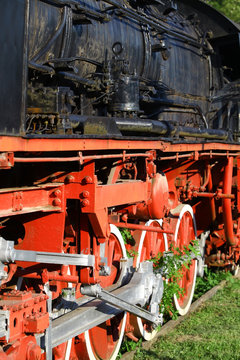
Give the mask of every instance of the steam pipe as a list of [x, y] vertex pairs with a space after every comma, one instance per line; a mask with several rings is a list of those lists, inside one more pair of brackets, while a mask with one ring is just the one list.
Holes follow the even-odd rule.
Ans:
[[[214, 224], [216, 220], [216, 214], [215, 199], [213, 198], [211, 199], [209, 199], [211, 212], [212, 222]], [[211, 192], [213, 191], [213, 183], [212, 178], [211, 167], [209, 163], [208, 165], [208, 169], [209, 173], [208, 182], [207, 187], [208, 185], [208, 191]]]
[[92, 86], [96, 86], [96, 82], [83, 78], [82, 78], [79, 76], [69, 72], [68, 72], [61, 71], [56, 74], [63, 76], [65, 79], [79, 83], [83, 84], [81, 85]]
[[171, 230], [167, 230], [160, 228], [152, 226], [148, 226], [135, 224], [129, 223], [125, 223], [117, 222], [119, 223], [115, 223], [114, 225], [120, 228], [126, 228], [132, 230], [138, 230], [154, 232], [161, 233], [169, 234], [173, 234], [173, 231]]
[[212, 139], [227, 140], [228, 136], [228, 135], [227, 131], [215, 129], [205, 129], [207, 128], [202, 129], [189, 127], [178, 126], [180, 127], [177, 127], [176, 132], [179, 136], [192, 137], [203, 138], [208, 139]]
[[65, 6], [63, 15], [62, 20], [58, 28], [55, 33], [46, 45], [41, 49], [39, 51], [34, 57], [32, 60], [34, 62], [35, 62], [39, 59], [49, 50], [56, 40], [59, 37], [63, 30], [66, 24], [67, 14], [67, 6]]
[[175, 127], [169, 122], [163, 122], [155, 120], [145, 119], [147, 120], [137, 119], [130, 119], [114, 118], [115, 121], [120, 131], [134, 132], [147, 133], [159, 135], [171, 136], [178, 135], [178, 136], [191, 137], [210, 139], [227, 140], [228, 136], [227, 131], [218, 129], [209, 129], [205, 128], [203, 129], [188, 127], [181, 126]]
[[[237, 240], [234, 234], [233, 229], [232, 209], [231, 204], [231, 199], [227, 198], [223, 198], [222, 200], [223, 210], [223, 215], [224, 225], [225, 235], [226, 239], [230, 246], [231, 246], [235, 247], [237, 244]], [[232, 189], [232, 185], [233, 163], [233, 157], [229, 157], [228, 162], [225, 168], [223, 183], [223, 193], [226, 194], [231, 194]]]

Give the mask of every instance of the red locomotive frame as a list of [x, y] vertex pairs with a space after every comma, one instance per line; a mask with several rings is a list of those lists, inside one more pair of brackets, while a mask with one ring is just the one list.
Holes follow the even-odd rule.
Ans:
[[[1, 258], [3, 266], [1, 276], [0, 319], [2, 326], [0, 359], [87, 359], [112, 359], [116, 356], [125, 329], [129, 337], [136, 339], [141, 335], [147, 340], [153, 337], [155, 333], [148, 322], [119, 311], [114, 317], [112, 312], [101, 324], [91, 325], [83, 332], [70, 337], [69, 333], [49, 342], [49, 335], [60, 334], [57, 330], [62, 317], [58, 314], [55, 320], [51, 307], [65, 290], [74, 289], [74, 299], [84, 299], [81, 293], [81, 284], [100, 284], [102, 288], [114, 289], [121, 274], [121, 261], [126, 255], [126, 249], [136, 251], [133, 267], [137, 269], [139, 263], [150, 259], [167, 250], [169, 244], [176, 244], [180, 247], [186, 246], [197, 236], [205, 250], [205, 265], [237, 270], [240, 252], [239, 230], [240, 196], [240, 146], [217, 143], [172, 143], [153, 140], [149, 141], [102, 139], [28, 139], [2, 136], [0, 140], [2, 183], [6, 185], [9, 173], [18, 180], [22, 177], [21, 186], [0, 187], [1, 240], [14, 241], [14, 250], [20, 256], [15, 262], [10, 249], [1, 247], [5, 251]], [[180, 285], [186, 290], [184, 295], [173, 300], [181, 315], [188, 311], [192, 298], [197, 270], [202, 271], [204, 262], [193, 260], [189, 270], [185, 270]], [[136, 244], [123, 244], [117, 229], [122, 227], [131, 229]], [[67, 259], [82, 254], [82, 261], [86, 261], [86, 265], [68, 265]], [[31, 261], [32, 252], [39, 257], [48, 254], [47, 260]], [[74, 314], [76, 309], [65, 314], [66, 324], [71, 323], [70, 314]], [[64, 261], [51, 261], [51, 255], [63, 256]], [[34, 187], [27, 184], [34, 179]]]

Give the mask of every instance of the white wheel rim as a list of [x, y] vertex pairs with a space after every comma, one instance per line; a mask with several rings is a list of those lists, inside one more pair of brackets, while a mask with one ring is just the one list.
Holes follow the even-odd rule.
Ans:
[[123, 255], [123, 258], [127, 258], [127, 254], [124, 241], [120, 231], [119, 230], [114, 224], [110, 224], [110, 232], [114, 235], [115, 235], [118, 240], [120, 244]]
[[[190, 296], [188, 302], [185, 307], [181, 307], [179, 304], [177, 296], [174, 293], [174, 304], [176, 309], [179, 313], [182, 316], [186, 314], [189, 311], [194, 293], [196, 280], [197, 270], [197, 262], [198, 261], [194, 260], [195, 264], [193, 279], [193, 284], [191, 289]], [[193, 221], [193, 225], [195, 237], [195, 240], [197, 236], [196, 223], [192, 207], [189, 205], [185, 205], [181, 210], [178, 218], [174, 237], [174, 241], [175, 245], [177, 242], [177, 238], [178, 232], [180, 225], [181, 220], [183, 216], [186, 212], [190, 213], [191, 216]]]
[[[118, 342], [114, 350], [114, 351], [109, 359], [110, 360], [115, 360], [117, 356], [123, 339], [126, 323], [126, 317], [127, 315], [125, 311], [122, 321], [122, 323], [120, 331], [119, 338]], [[87, 331], [83, 334], [85, 334], [85, 338], [86, 346], [89, 358], [89, 360], [97, 360], [97, 359], [94, 354], [92, 349], [91, 342], [89, 335], [89, 331]]]
[[[115, 360], [117, 356], [123, 339], [126, 323], [127, 314], [125, 311], [124, 313], [120, 330], [119, 337], [118, 341], [114, 350], [109, 360]], [[110, 225], [110, 232], [114, 235], [115, 235], [118, 240], [122, 250], [123, 258], [127, 258], [127, 254], [123, 238], [119, 230], [115, 225], [111, 224]], [[93, 351], [89, 334], [89, 331], [85, 331], [84, 334], [86, 347], [89, 358], [89, 360], [98, 360], [95, 355]]]
[[[146, 232], [148, 231], [144, 230], [141, 235], [139, 243], [137, 259], [136, 260], [136, 269], [138, 269], [140, 264], [141, 254], [144, 241], [146, 234]], [[157, 222], [160, 226], [162, 226], [163, 220], [161, 219], [157, 219], [153, 220], [149, 220], [148, 222], [146, 222], [145, 226], [150, 226], [153, 222]], [[164, 241], [165, 251], [168, 251], [168, 245], [167, 236], [164, 232], [163, 234], [163, 237]]]

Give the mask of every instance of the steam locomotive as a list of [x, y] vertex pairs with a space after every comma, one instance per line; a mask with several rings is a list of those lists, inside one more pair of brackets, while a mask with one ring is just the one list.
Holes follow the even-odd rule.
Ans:
[[[77, 359], [112, 360], [116, 358], [124, 335], [136, 341], [141, 337], [150, 341], [156, 334], [156, 326], [161, 324], [162, 316], [159, 312], [164, 286], [163, 275], [154, 268], [152, 260], [160, 256], [169, 256], [169, 249], [176, 247], [184, 251], [192, 242], [198, 241], [199, 256], [193, 254], [190, 266], [181, 270], [182, 277], [179, 283], [184, 293], [174, 295], [173, 302], [180, 315], [188, 313], [192, 300], [197, 276], [203, 276], [204, 267], [219, 267], [238, 272], [240, 253], [240, 81], [240, 27], [202, 1], [182, 0], [1, 0], [0, 24], [0, 95], [0, 166], [1, 170], [0, 197], [0, 359], [63, 360]], [[131, 240], [123, 239], [121, 228], [130, 230]]]

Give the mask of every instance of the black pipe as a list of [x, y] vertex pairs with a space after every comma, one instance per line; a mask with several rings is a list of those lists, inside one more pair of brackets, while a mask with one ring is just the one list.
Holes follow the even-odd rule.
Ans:
[[56, 40], [60, 35], [63, 31], [64, 28], [66, 24], [67, 14], [67, 8], [65, 5], [64, 10], [64, 11], [61, 22], [58, 28], [55, 33], [44, 47], [41, 49], [39, 51], [34, 57], [31, 61], [35, 62], [45, 54], [51, 47], [55, 42]]
[[96, 83], [93, 81], [83, 78], [79, 77], [79, 76], [69, 72], [64, 72], [60, 71], [62, 72], [57, 72], [57, 75], [63, 76], [65, 79], [70, 80], [75, 82], [80, 83], [83, 85], [92, 86], [96, 86]]
[[130, 119], [114, 118], [115, 121], [120, 131], [122, 131], [134, 133], [147, 133], [159, 135], [170, 135], [173, 131], [174, 133], [174, 128], [171, 124], [154, 120]]
[[81, 5], [79, 1], [75, 0], [41, 0], [43, 2], [48, 2], [50, 1], [50, 3], [60, 6], [75, 6], [75, 9], [79, 10], [79, 11], [91, 16], [97, 19], [101, 19], [102, 20], [106, 19], [106, 15], [104, 15], [99, 12], [89, 9], [86, 7]]
[[121, 119], [115, 118], [115, 121], [120, 131], [130, 132], [145, 133], [149, 133], [158, 135], [173, 136], [192, 137], [209, 139], [224, 140], [228, 140], [228, 132], [224, 130], [218, 129], [208, 129], [206, 128], [202, 129], [190, 127], [174, 126], [168, 122], [164, 122], [153, 120], [149, 120], [133, 119], [135, 120], [127, 119]]
[[36, 63], [32, 61], [29, 61], [28, 64], [29, 68], [45, 73], [47, 73], [51, 75], [55, 74], [54, 68], [53, 70], [51, 67], [44, 65]]
[[176, 129], [176, 135], [182, 136], [185, 137], [192, 137], [210, 139], [223, 140], [227, 140], [228, 138], [228, 132], [224, 130], [218, 129], [205, 129], [207, 128], [201, 129], [191, 127], [187, 127], [179, 126]]
[[[171, 106], [176, 108], [176, 112], [177, 110], [177, 108], [186, 109], [191, 109], [195, 111], [202, 119], [206, 128], [208, 128], [208, 124], [206, 118], [201, 109], [200, 106], [193, 104], [183, 104], [174, 102], [174, 100], [169, 100], [160, 98], [156, 98], [147, 96], [144, 97], [140, 97], [140, 101], [149, 103], [156, 104]], [[166, 108], [165, 112], [169, 111]]]
[[105, 2], [109, 4], [118, 9], [119, 12], [125, 16], [138, 21], [142, 24], [146, 24], [158, 30], [162, 33], [166, 33], [180, 40], [198, 48], [201, 48], [209, 51], [208, 47], [198, 42], [198, 38], [191, 35], [180, 30], [175, 30], [171, 29], [167, 22], [165, 18], [159, 16], [158, 14], [158, 19], [152, 20], [152, 18], [145, 14], [144, 15], [137, 12], [131, 9], [127, 8], [126, 8], [119, 2], [117, 2], [113, 0], [105, 0]]
[[77, 116], [75, 119], [75, 125], [78, 117], [79, 120], [79, 125], [84, 123], [90, 120], [91, 121], [96, 122], [97, 125], [100, 120], [104, 120], [107, 124], [107, 122], [116, 124], [118, 129], [122, 132], [132, 133], [131, 134], [135, 133], [139, 135], [149, 134], [154, 136], [164, 136], [171, 137], [175, 136], [200, 138], [216, 140], [228, 140], [228, 132], [224, 130], [218, 129], [208, 129], [206, 128], [202, 129], [190, 127], [178, 126], [174, 126], [169, 122], [163, 122], [155, 120], [147, 119], [145, 120], [137, 118], [133, 119], [100, 117]]

